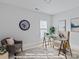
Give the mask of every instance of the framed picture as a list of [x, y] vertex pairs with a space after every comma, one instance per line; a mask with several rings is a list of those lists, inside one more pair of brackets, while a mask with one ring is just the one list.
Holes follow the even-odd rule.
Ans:
[[66, 31], [66, 20], [59, 20], [58, 25], [58, 31]]
[[72, 18], [71, 21], [71, 31], [78, 32], [79, 32], [79, 17], [75, 18]]

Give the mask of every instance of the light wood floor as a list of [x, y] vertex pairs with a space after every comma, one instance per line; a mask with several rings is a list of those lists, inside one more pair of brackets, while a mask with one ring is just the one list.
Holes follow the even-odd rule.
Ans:
[[[58, 50], [56, 48], [48, 47], [47, 49], [42, 47], [38, 47], [34, 48], [28, 49], [19, 54], [18, 53], [18, 58], [16, 59], [65, 59], [64, 55], [63, 54], [59, 56], [58, 55]], [[79, 59], [79, 53], [78, 53], [74, 51], [72, 51], [73, 55], [72, 58], [68, 52], [67, 54], [67, 59]]]

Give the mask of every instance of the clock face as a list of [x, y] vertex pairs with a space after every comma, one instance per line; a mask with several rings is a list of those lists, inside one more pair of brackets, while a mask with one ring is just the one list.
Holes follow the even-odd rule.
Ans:
[[29, 21], [25, 20], [21, 20], [19, 24], [19, 27], [22, 28], [20, 29], [25, 31], [28, 30], [30, 28], [30, 24]]

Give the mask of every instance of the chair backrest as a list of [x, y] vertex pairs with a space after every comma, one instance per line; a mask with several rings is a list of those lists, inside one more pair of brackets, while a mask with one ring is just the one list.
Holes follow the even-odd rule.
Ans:
[[70, 31], [68, 31], [68, 35], [67, 39], [69, 42], [70, 36]]
[[70, 31], [63, 31], [58, 33], [62, 35], [60, 35], [61, 38], [65, 38], [67, 40], [71, 39], [70, 38]]
[[7, 40], [5, 39], [10, 39], [10, 37], [9, 37], [2, 39], [1, 42], [2, 45], [6, 45], [7, 44]]

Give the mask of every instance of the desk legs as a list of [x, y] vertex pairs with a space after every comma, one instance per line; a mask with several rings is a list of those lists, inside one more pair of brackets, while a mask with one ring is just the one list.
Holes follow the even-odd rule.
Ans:
[[43, 45], [46, 49], [47, 47], [46, 40], [44, 36], [43, 43]]
[[48, 41], [48, 46], [51, 46], [52, 45], [51, 38], [49, 38]]

